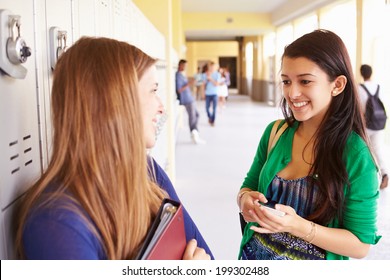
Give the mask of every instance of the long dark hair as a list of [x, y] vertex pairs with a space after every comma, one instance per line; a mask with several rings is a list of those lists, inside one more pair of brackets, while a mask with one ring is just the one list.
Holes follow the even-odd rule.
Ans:
[[[367, 138], [365, 132], [363, 115], [360, 106], [357, 87], [354, 77], [349, 56], [346, 48], [341, 38], [331, 31], [325, 30], [316, 30], [299, 38], [285, 48], [282, 58], [286, 57], [293, 58], [304, 57], [316, 63], [328, 76], [329, 81], [334, 81], [338, 76], [343, 75], [348, 79], [343, 93], [333, 97], [328, 110], [317, 131], [314, 147], [315, 159], [311, 170], [311, 174], [319, 174], [315, 183], [319, 188], [319, 194], [314, 213], [308, 218], [314, 221], [324, 225], [331, 221], [333, 218], [338, 217], [342, 223], [341, 215], [343, 210], [344, 198], [344, 184], [349, 185], [347, 173], [343, 156], [347, 140], [353, 130], [367, 142]], [[295, 120], [292, 111], [291, 111], [285, 98], [283, 98], [281, 103], [283, 114], [290, 126]]]

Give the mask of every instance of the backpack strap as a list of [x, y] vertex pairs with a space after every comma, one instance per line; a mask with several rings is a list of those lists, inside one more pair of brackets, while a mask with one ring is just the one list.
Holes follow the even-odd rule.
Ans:
[[374, 95], [371, 95], [371, 94], [367, 88], [364, 84], [360, 84], [360, 85], [366, 92], [369, 96], [369, 97], [373, 96], [377, 97], [379, 93], [380, 86], [378, 83], [377, 89]]
[[287, 128], [288, 126], [287, 122], [285, 122], [279, 129], [279, 125], [282, 121], [283, 120], [279, 119], [274, 124], [271, 131], [270, 136], [268, 143], [267, 155], [268, 155], [272, 148], [273, 148], [280, 137]]
[[377, 89], [374, 96], [377, 97], [378, 97], [379, 93], [380, 86], [378, 83]]
[[365, 91], [368, 95], [370, 98], [372, 96], [368, 89], [367, 88], [362, 82], [360, 85]]

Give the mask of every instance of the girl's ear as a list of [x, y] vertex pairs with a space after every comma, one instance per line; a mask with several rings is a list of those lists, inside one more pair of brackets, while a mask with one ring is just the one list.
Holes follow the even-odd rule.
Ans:
[[347, 79], [344, 75], [340, 75], [335, 79], [333, 83], [334, 83], [334, 87], [332, 91], [332, 96], [336, 96], [342, 93], [343, 92], [345, 87], [347, 83]]

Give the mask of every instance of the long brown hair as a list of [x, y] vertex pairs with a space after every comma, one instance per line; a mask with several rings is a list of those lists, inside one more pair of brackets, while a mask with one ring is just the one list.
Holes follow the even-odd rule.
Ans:
[[79, 204], [87, 213], [93, 222], [89, 225], [101, 241], [108, 259], [129, 259], [134, 258], [151, 222], [165, 194], [148, 176], [148, 169], [146, 147], [143, 135], [142, 117], [138, 95], [138, 82], [146, 70], [157, 62], [137, 48], [126, 43], [106, 38], [92, 38], [82, 37], [60, 57], [55, 69], [52, 90], [52, 124], [54, 129], [52, 154], [49, 166], [42, 176], [32, 187], [27, 194], [21, 208], [16, 243], [19, 254], [23, 255], [22, 236], [24, 223], [29, 212], [52, 181], [60, 182], [61, 186], [47, 196], [45, 200], [49, 203], [60, 196], [68, 196]]
[[[284, 52], [283, 57], [295, 58], [302, 57], [309, 59], [318, 65], [328, 76], [329, 81], [334, 81], [338, 76], [343, 75], [347, 78], [347, 83], [342, 94], [332, 98], [329, 108], [317, 132], [314, 144], [315, 154], [315, 159], [311, 172], [319, 175], [316, 183], [319, 187], [319, 200], [315, 213], [309, 218], [321, 224], [325, 224], [335, 217], [341, 219], [344, 201], [344, 186], [349, 185], [348, 176], [343, 157], [347, 139], [353, 131], [360, 136], [368, 143], [365, 128], [364, 120], [359, 101], [357, 86], [354, 78], [350, 60], [347, 50], [341, 38], [331, 31], [325, 30], [316, 30], [301, 37], [286, 47]], [[283, 97], [282, 102], [282, 111], [287, 122], [291, 125], [295, 120], [292, 112], [288, 105], [287, 101]]]

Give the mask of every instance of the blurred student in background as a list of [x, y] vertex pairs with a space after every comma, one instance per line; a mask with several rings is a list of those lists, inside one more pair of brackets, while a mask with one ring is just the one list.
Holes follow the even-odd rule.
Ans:
[[189, 81], [185, 74], [186, 64], [187, 66], [187, 60], [181, 59], [178, 64], [178, 69], [176, 73], [176, 91], [180, 97], [180, 104], [184, 106], [188, 114], [189, 127], [191, 135], [192, 141], [196, 144], [203, 144], [206, 142], [200, 138], [198, 127], [199, 117], [199, 113], [196, 107], [196, 102], [192, 94], [191, 88], [194, 84], [194, 80]]
[[195, 84], [195, 96], [196, 100], [204, 100], [204, 94], [203, 81], [202, 76], [201, 67], [197, 67], [197, 72], [194, 76]]
[[205, 105], [210, 126], [214, 126], [216, 117], [216, 111], [218, 100], [218, 89], [221, 83], [221, 74], [217, 71], [216, 66], [214, 62], [210, 62], [208, 65], [207, 70], [203, 75], [203, 80], [204, 82], [206, 103]]
[[[367, 131], [369, 137], [373, 148], [373, 151], [378, 161], [379, 166], [381, 170], [381, 175], [382, 175], [380, 187], [382, 190], [388, 186], [388, 169], [385, 154], [384, 138], [385, 128], [387, 118], [385, 112], [384, 106], [375, 106], [376, 109], [383, 109], [382, 116], [380, 112], [371, 114], [367, 111], [367, 103], [368, 99], [374, 98], [381, 103], [381, 94], [380, 85], [371, 80], [372, 72], [372, 67], [366, 64], [362, 64], [360, 68], [360, 72], [364, 80], [364, 83], [360, 85], [359, 89], [361, 102], [362, 102], [362, 109], [365, 114], [366, 119]], [[372, 102], [369, 109], [370, 110], [374, 110]], [[374, 117], [370, 117], [376, 115], [380, 118], [379, 119]]]
[[219, 88], [218, 86], [218, 105], [219, 109], [223, 109], [226, 107], [226, 103], [228, 95], [228, 85], [230, 84], [230, 80], [227, 79], [226, 72], [225, 68], [220, 67], [219, 71], [221, 75]]

